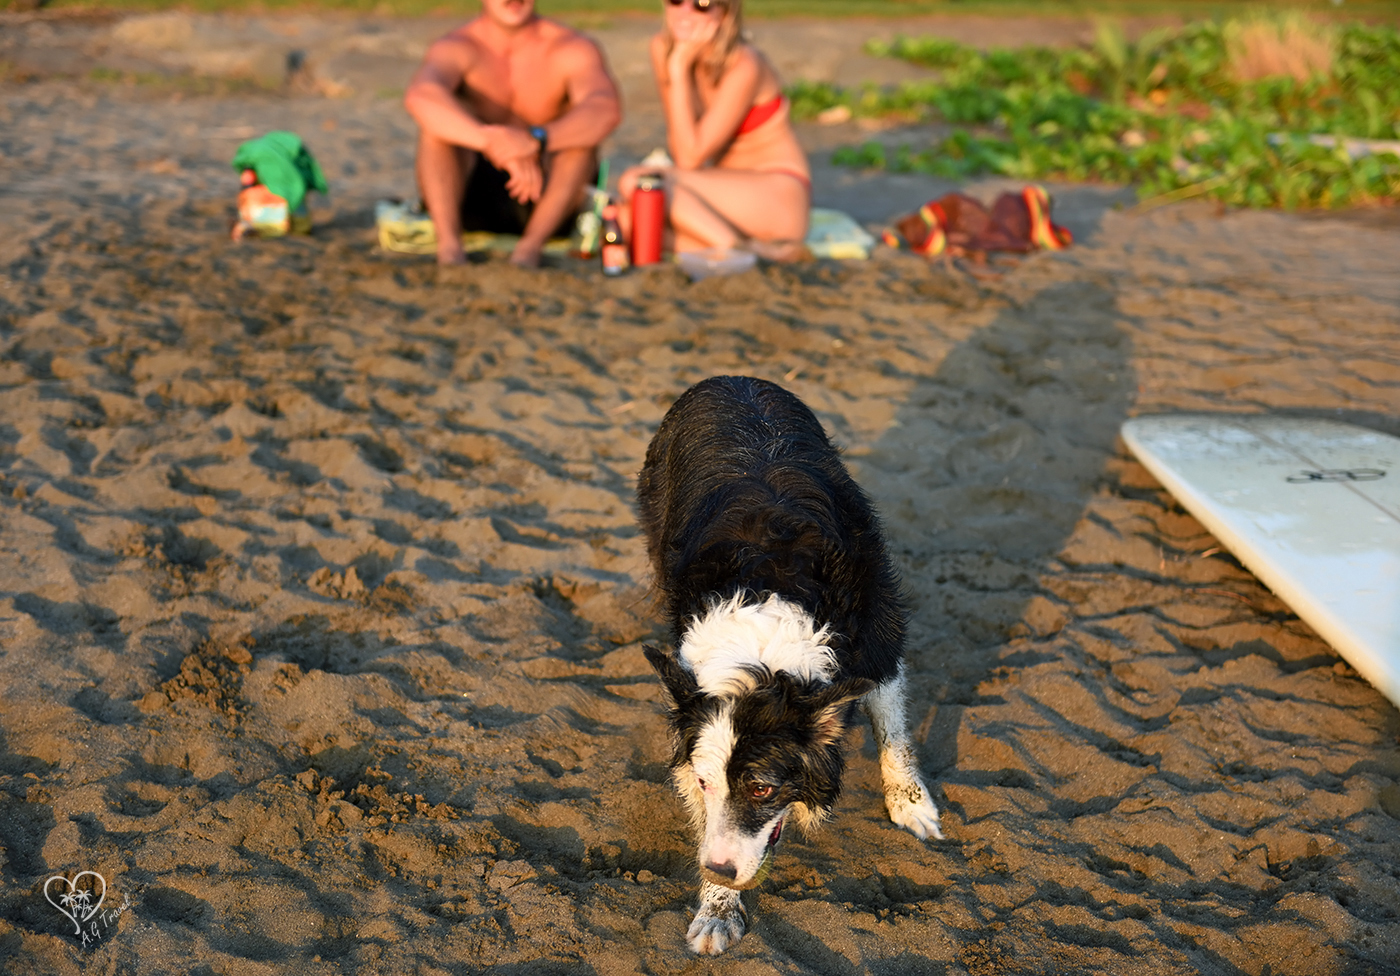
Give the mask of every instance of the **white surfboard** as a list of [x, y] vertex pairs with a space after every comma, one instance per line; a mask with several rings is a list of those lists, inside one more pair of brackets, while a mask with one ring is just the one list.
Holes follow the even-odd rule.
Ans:
[[1243, 415], [1175, 415], [1135, 418], [1122, 425], [1124, 441], [1147, 469], [1238, 559], [1340, 653], [1362, 676], [1400, 707], [1400, 439], [1357, 426], [1329, 421]]

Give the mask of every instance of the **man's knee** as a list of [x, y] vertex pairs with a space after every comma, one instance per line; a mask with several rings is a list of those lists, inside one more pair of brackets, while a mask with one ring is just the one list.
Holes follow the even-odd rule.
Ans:
[[571, 148], [550, 152], [545, 171], [546, 188], [559, 184], [565, 191], [581, 192], [583, 187], [594, 179], [598, 170], [598, 155], [595, 148]]
[[475, 153], [471, 150], [440, 138], [432, 134], [420, 129], [417, 145], [417, 155], [420, 160], [453, 160], [465, 163], [475, 158]]
[[551, 173], [567, 173], [571, 175], [578, 170], [590, 170], [596, 166], [598, 157], [596, 148], [586, 147], [562, 149], [550, 152], [546, 168]]

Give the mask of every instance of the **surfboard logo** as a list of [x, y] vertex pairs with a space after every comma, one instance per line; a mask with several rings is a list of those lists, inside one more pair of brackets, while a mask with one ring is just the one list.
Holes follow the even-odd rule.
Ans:
[[1310, 483], [1366, 482], [1379, 480], [1387, 475], [1384, 469], [1363, 468], [1361, 469], [1340, 469], [1304, 470], [1298, 474], [1289, 476], [1286, 482], [1295, 484]]

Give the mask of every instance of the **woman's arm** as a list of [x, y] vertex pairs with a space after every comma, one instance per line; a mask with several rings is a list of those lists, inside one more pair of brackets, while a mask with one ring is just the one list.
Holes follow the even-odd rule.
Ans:
[[701, 106], [694, 76], [698, 60], [703, 53], [709, 38], [678, 41], [667, 56], [663, 37], [657, 36], [651, 43], [652, 62], [667, 120], [669, 149], [679, 169], [697, 169], [720, 154], [733, 138], [749, 109], [762, 79], [762, 66], [757, 54], [745, 46], [737, 49], [712, 95], [708, 106]]

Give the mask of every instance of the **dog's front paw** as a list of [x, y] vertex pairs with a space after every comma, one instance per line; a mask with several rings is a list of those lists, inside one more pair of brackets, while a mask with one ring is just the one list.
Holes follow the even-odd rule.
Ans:
[[687, 934], [690, 945], [693, 951], [699, 954], [718, 955], [742, 937], [745, 931], [745, 924], [741, 915], [737, 913], [717, 916], [707, 914], [702, 911], [695, 918]]
[[745, 931], [745, 923], [741, 906], [736, 903], [734, 907], [720, 908], [702, 904], [688, 931], [687, 936], [691, 949], [698, 954], [718, 955], [742, 937]]
[[887, 809], [892, 822], [910, 831], [922, 840], [930, 838], [943, 839], [938, 810], [922, 783], [911, 782], [890, 790], [886, 794]]

